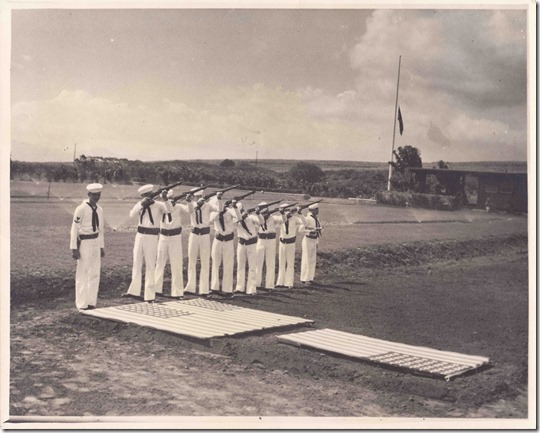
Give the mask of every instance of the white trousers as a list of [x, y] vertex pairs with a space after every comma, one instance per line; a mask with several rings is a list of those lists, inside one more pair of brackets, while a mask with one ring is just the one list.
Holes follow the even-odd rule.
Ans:
[[137, 233], [135, 239], [133, 251], [133, 257], [132, 280], [127, 293], [136, 296], [140, 296], [141, 292], [142, 271], [143, 259], [145, 266], [145, 276], [144, 301], [155, 300], [155, 271], [157, 254], [158, 236], [146, 234]]
[[[244, 292], [248, 294], [256, 293], [256, 244], [246, 245], [237, 244], [237, 281], [235, 291]], [[247, 285], [246, 283], [246, 263], [248, 267]]]
[[232, 293], [233, 289], [233, 279], [234, 257], [234, 245], [233, 240], [227, 241], [221, 241], [214, 239], [213, 241], [211, 254], [212, 262], [211, 285], [211, 291], [220, 291], [219, 274], [220, 265], [223, 264], [223, 276], [221, 284], [221, 291], [228, 293]]
[[171, 296], [183, 296], [184, 287], [183, 278], [183, 261], [182, 238], [182, 234], [171, 236], [160, 235], [158, 243], [156, 268], [155, 273], [156, 282], [155, 287], [155, 293], [162, 293], [163, 289], [163, 284], [164, 272], [167, 261], [169, 261], [171, 269]]
[[209, 270], [210, 264], [210, 235], [197, 235], [190, 232], [188, 244], [188, 280], [185, 289], [186, 292], [197, 293], [196, 272], [196, 267], [197, 259], [200, 257], [199, 289], [198, 294], [209, 294], [209, 284], [210, 274]]
[[316, 267], [317, 252], [318, 244], [318, 239], [311, 239], [305, 236], [302, 242], [301, 272], [301, 276], [300, 278], [302, 282], [308, 282], [313, 281], [315, 273]]
[[81, 241], [79, 247], [80, 257], [77, 261], [75, 292], [75, 301], [77, 309], [86, 308], [90, 305], [96, 306], [99, 287], [101, 258], [100, 243], [98, 238], [94, 239], [86, 239]]
[[280, 241], [279, 244], [279, 269], [278, 276], [276, 284], [279, 286], [293, 287], [294, 283], [294, 264], [296, 244], [294, 243], [289, 244], [285, 244]]
[[276, 239], [260, 239], [259, 237], [256, 248], [257, 254], [256, 285], [256, 287], [261, 287], [262, 283], [263, 268], [263, 264], [266, 264], [266, 269], [265, 288], [272, 289], [275, 287], [275, 276], [276, 268], [275, 270], [276, 260]]

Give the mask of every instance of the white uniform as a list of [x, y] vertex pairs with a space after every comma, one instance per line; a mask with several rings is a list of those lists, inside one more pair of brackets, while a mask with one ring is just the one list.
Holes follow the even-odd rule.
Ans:
[[[237, 253], [237, 279], [235, 291], [250, 294], [256, 294], [256, 278], [257, 256], [256, 250], [257, 234], [260, 226], [264, 221], [261, 215], [250, 214], [243, 220], [239, 212], [235, 217], [238, 238]], [[247, 284], [245, 274], [246, 266], [246, 262], [248, 266], [248, 271]]]
[[71, 229], [70, 244], [70, 250], [79, 249], [80, 257], [77, 261], [75, 299], [76, 307], [80, 309], [85, 309], [91, 306], [96, 306], [100, 280], [101, 248], [104, 248], [104, 228], [103, 209], [98, 205], [96, 205], [95, 214], [88, 200], [84, 200], [75, 210], [74, 217]]
[[142, 271], [143, 259], [145, 264], [145, 280], [144, 301], [151, 301], [155, 299], [155, 273], [157, 254], [158, 237], [160, 229], [160, 222], [164, 214], [173, 212], [172, 206], [169, 201], [159, 202], [153, 201], [151, 205], [147, 207], [142, 206], [143, 199], [132, 208], [129, 214], [131, 218], [138, 216], [139, 220], [133, 251], [133, 259], [132, 280], [127, 293], [136, 296], [140, 296], [141, 292]]
[[296, 243], [296, 236], [300, 227], [304, 225], [304, 216], [301, 214], [294, 214], [281, 225], [281, 232], [279, 242], [279, 270], [276, 285], [292, 288], [294, 283], [294, 266]]
[[260, 288], [262, 284], [263, 266], [265, 264], [266, 269], [265, 288], [269, 289], [273, 289], [275, 285], [276, 271], [276, 233], [280, 226], [285, 220], [285, 216], [280, 214], [276, 215], [269, 215], [267, 219], [263, 216], [264, 223], [259, 228], [258, 240], [256, 249], [257, 255], [256, 282], [256, 286]]
[[219, 274], [219, 269], [222, 262], [223, 264], [223, 275], [221, 285], [221, 290], [225, 293], [232, 293], [233, 289], [234, 248], [234, 229], [237, 227], [233, 221], [233, 215], [231, 211], [227, 209], [223, 210], [224, 206], [222, 200], [218, 200], [218, 210], [210, 213], [210, 221], [213, 225], [215, 237], [212, 244], [211, 255], [212, 261], [211, 284], [210, 286], [212, 291], [220, 291]]
[[175, 297], [179, 297], [183, 296], [184, 287], [183, 276], [183, 259], [182, 234], [182, 215], [189, 215], [189, 210], [187, 205], [178, 203], [173, 206], [173, 211], [169, 214], [163, 214], [161, 221], [161, 226], [158, 244], [157, 257], [155, 276], [156, 281], [155, 288], [156, 293], [162, 293], [163, 289], [163, 280], [165, 267], [168, 259], [171, 269], [171, 296]]
[[193, 293], [197, 293], [196, 267], [197, 261], [200, 255], [200, 260], [199, 287], [198, 294], [205, 295], [209, 293], [209, 284], [210, 274], [209, 270], [210, 264], [210, 212], [215, 210], [214, 206], [208, 203], [204, 203], [200, 208], [193, 202], [189, 202], [188, 205], [191, 222], [191, 232], [189, 236], [188, 247], [188, 280], [185, 289], [186, 292]]
[[317, 250], [322, 228], [317, 217], [310, 212], [305, 218], [305, 223], [304, 227], [305, 235], [302, 242], [301, 272], [301, 276], [300, 278], [302, 282], [312, 282], [315, 274], [317, 254]]

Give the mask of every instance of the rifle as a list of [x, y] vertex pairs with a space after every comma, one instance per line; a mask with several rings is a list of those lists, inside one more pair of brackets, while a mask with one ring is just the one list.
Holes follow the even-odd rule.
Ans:
[[182, 193], [176, 196], [171, 199], [172, 201], [177, 202], [181, 200], [191, 194], [193, 194], [199, 191], [203, 190], [207, 188], [206, 184], [205, 186], [202, 186], [193, 190]]
[[248, 214], [253, 212], [257, 210], [257, 208], [261, 210], [278, 203], [282, 201], [281, 200], [277, 200], [272, 202], [271, 202], [264, 205], [258, 206], [252, 208], [246, 209], [246, 213]]
[[214, 196], [219, 193], [224, 193], [231, 190], [239, 187], [240, 185], [238, 184], [224, 189], [222, 190], [217, 190], [211, 193], [207, 194], [203, 197], [205, 200], [206, 201], [208, 200]]
[[181, 180], [177, 182], [160, 188], [159, 187], [157, 191], [151, 193], [150, 198], [152, 199], [156, 197], [162, 193], [162, 192], [173, 188], [180, 185], [183, 181], [184, 180]]
[[266, 210], [268, 211], [262, 213], [266, 216], [272, 215], [272, 214], [281, 210], [284, 210], [297, 205], [297, 203], [293, 203], [295, 204], [290, 204], [285, 206], [276, 208], [271, 210]]
[[231, 205], [233, 200], [237, 202], [252, 195], [256, 192], [256, 190], [252, 190], [254, 191], [251, 191], [241, 195], [233, 197], [233, 199], [229, 200], [228, 200], [224, 203], [224, 207], [227, 207]]
[[310, 205], [322, 202], [324, 200], [322, 199], [314, 201], [313, 201], [306, 204], [302, 205], [298, 207], [300, 209], [296, 210], [293, 210], [293, 212], [297, 211], [300, 212], [304, 209], [309, 207]]

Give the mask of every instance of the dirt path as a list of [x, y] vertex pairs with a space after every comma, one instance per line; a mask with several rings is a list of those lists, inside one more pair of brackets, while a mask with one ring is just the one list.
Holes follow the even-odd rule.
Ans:
[[[347, 273], [325, 275], [320, 288], [303, 288], [284, 294], [260, 295], [254, 301], [238, 297], [238, 305], [293, 315], [307, 314], [316, 320], [316, 327], [326, 327], [413, 344], [491, 357], [493, 368], [449, 383], [435, 379], [417, 377], [278, 343], [274, 333], [221, 340], [210, 348], [162, 332], [90, 318], [77, 313], [71, 299], [61, 298], [44, 304], [28, 303], [13, 306], [11, 313], [11, 415], [108, 416], [140, 415], [233, 416], [309, 416], [382, 417], [386, 416], [447, 417], [522, 417], [526, 415], [527, 347], [527, 266], [522, 253], [514, 252], [508, 254], [381, 271], [352, 269]], [[100, 300], [102, 306], [126, 303], [115, 294]]]

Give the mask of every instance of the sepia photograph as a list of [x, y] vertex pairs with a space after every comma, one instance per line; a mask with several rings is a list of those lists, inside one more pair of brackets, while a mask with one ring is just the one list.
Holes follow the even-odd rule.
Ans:
[[0, 410], [2, 429], [334, 429], [535, 429], [536, 422], [536, 4], [525, 0], [502, 2], [289, 2], [217, 1], [36, 2], [18, 0], [1, 2], [0, 217], [0, 309], [1, 313]]

